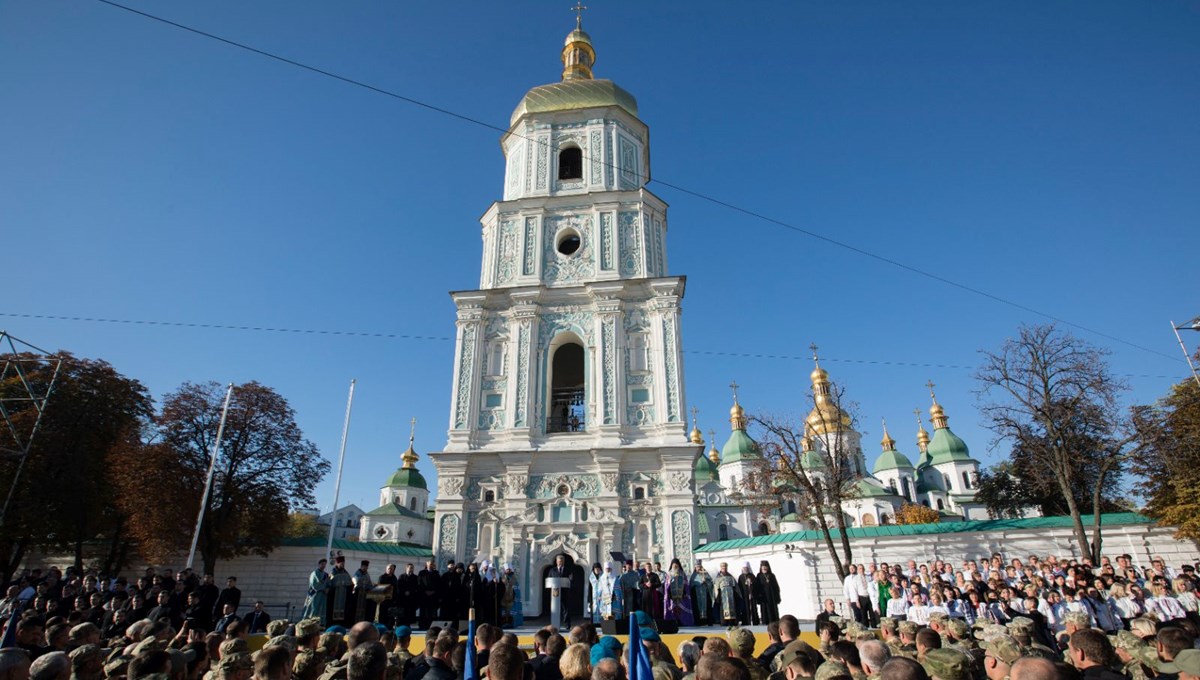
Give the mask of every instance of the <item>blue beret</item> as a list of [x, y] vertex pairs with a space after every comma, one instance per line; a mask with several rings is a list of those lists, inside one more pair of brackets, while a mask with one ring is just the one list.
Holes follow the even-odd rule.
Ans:
[[402, 626], [397, 626], [394, 630], [395, 637], [400, 638], [407, 637], [411, 637], [412, 631], [410, 626], [404, 625], [400, 625]]
[[347, 628], [339, 625], [334, 625], [327, 628], [326, 633], [334, 633], [344, 635], [348, 632]]
[[645, 612], [640, 610], [635, 612], [635, 620], [639, 628], [653, 627], [653, 623], [651, 617]]
[[649, 627], [640, 627], [639, 632], [640, 638], [644, 641], [660, 641], [660, 637], [657, 631]]

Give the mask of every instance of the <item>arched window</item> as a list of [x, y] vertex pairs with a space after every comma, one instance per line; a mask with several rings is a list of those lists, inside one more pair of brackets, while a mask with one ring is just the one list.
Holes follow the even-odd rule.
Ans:
[[758, 524], [756, 535], [761, 536], [770, 535], [770, 528], [768, 522], [763, 521]]
[[944, 504], [943, 500], [939, 498], [939, 499], [936, 500], [936, 505], [938, 510], [944, 510]]
[[561, 149], [558, 158], [558, 180], [578, 180], [582, 179], [583, 162], [582, 161], [582, 152], [580, 148], [575, 146], [568, 146]]
[[891, 522], [891, 517], [886, 513], [881, 513], [880, 518], [880, 525], [889, 525]]
[[633, 496], [634, 500], [643, 500], [645, 497], [645, 491], [643, 487], [638, 486], [634, 488], [633, 492]]
[[572, 342], [568, 342], [558, 347], [553, 356], [551, 384], [551, 404], [548, 416], [547, 432], [581, 432], [586, 430], [585, 375], [584, 351], [582, 345]]
[[728, 540], [728, 528], [726, 524], [720, 524], [718, 528], [718, 539], [723, 541], [724, 540]]
[[494, 491], [490, 490], [484, 491], [484, 499], [483, 497], [484, 502], [495, 502], [495, 496]]
[[864, 513], [862, 520], [862, 527], [872, 527], [877, 525], [875, 517], [872, 513]]
[[943, 474], [943, 478], [946, 492], [947, 491], [948, 493], [951, 489], [951, 480], [948, 474]]
[[971, 482], [969, 474], [966, 470], [962, 474], [963, 483], [965, 489], [971, 489]]
[[649, 366], [647, 342], [645, 333], [630, 333], [628, 337], [627, 354], [628, 352], [628, 367], [631, 372], [643, 372], [647, 371]]
[[410, 510], [416, 511], [417, 502], [417, 499], [414, 497], [410, 499]]
[[921, 501], [922, 505], [929, 507], [930, 505], [928, 500], [926, 499]]
[[787, 510], [788, 514], [792, 514], [796, 513], [796, 504], [794, 500], [788, 500], [787, 503]]

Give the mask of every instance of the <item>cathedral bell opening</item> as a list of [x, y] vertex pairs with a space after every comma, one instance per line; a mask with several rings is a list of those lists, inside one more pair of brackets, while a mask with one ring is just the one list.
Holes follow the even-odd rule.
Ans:
[[582, 432], [586, 430], [586, 419], [584, 349], [580, 344], [568, 343], [558, 347], [553, 356], [550, 408], [546, 431], [549, 433]]
[[576, 180], [582, 180], [582, 152], [580, 148], [571, 146], [564, 148], [560, 151], [558, 159], [558, 179], [563, 181]]

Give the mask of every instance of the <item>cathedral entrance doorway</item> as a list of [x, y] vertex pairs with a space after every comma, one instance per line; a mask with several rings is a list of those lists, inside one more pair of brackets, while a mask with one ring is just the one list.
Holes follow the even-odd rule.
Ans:
[[[589, 584], [584, 568], [573, 559], [571, 555], [564, 552], [565, 564], [571, 579], [571, 588], [563, 593], [563, 605], [566, 609], [572, 622], [583, 621], [586, 594]], [[551, 594], [549, 588], [542, 588], [542, 595], [540, 611], [541, 615], [549, 615]], [[542, 569], [540, 583], [544, 583], [544, 579], [552, 575], [554, 564], [553, 559], [550, 564]], [[559, 622], [550, 622], [556, 625]]]

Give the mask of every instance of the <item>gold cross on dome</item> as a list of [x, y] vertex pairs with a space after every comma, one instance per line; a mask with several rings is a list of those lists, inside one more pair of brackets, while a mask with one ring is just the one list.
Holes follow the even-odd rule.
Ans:
[[740, 386], [734, 380], [729, 386], [732, 390], [735, 403], [736, 403], [738, 399], [738, 395], [737, 391]]
[[574, 7], [570, 8], [577, 13], [577, 29], [581, 29], [582, 13], [589, 8], [581, 3], [581, 1], [577, 1]]
[[691, 409], [693, 420], [694, 427], [696, 426], [697, 420], [698, 408], [694, 406]]
[[931, 398], [936, 398], [934, 393], [935, 383], [931, 380], [926, 383], [926, 386], [930, 390]]
[[818, 351], [818, 347], [815, 343], [811, 343], [809, 347], [812, 353], [812, 357], [815, 362], [819, 360]]
[[410, 445], [415, 439], [415, 426], [417, 422], [417, 418], [413, 417], [410, 422]]

